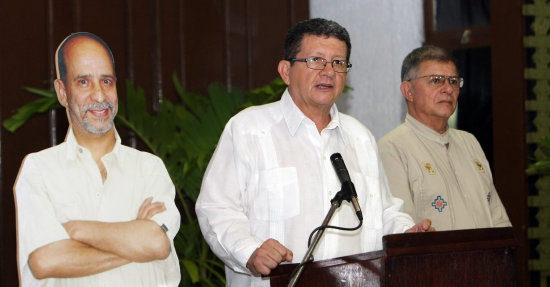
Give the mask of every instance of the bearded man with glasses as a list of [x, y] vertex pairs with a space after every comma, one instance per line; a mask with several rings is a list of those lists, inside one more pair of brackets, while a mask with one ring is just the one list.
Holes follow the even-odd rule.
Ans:
[[425, 46], [413, 50], [403, 61], [401, 73], [401, 91], [407, 102], [408, 111], [404, 123], [380, 139], [378, 143], [380, 155], [387, 174], [392, 194], [404, 200], [404, 209], [413, 219], [430, 218], [436, 230], [447, 230], [511, 226], [505, 209], [495, 189], [489, 164], [479, 143], [472, 134], [448, 127], [448, 119], [456, 109], [458, 96], [464, 80], [458, 75], [456, 63], [452, 54], [441, 48], [433, 46]]

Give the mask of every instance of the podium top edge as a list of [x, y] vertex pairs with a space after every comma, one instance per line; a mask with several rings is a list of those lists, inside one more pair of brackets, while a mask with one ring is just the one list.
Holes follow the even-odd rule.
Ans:
[[514, 235], [514, 231], [512, 227], [501, 227], [497, 228], [491, 228], [469, 229], [446, 231], [442, 231], [415, 233], [391, 234], [383, 237], [383, 242], [384, 250], [395, 248], [407, 248], [440, 245], [451, 245], [486, 242], [493, 244], [498, 241], [512, 244], [517, 241]]

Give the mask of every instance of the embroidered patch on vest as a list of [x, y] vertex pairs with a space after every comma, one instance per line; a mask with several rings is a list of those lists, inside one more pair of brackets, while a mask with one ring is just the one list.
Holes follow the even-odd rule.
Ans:
[[474, 163], [475, 165], [480, 172], [484, 172], [484, 168], [482, 164], [476, 159], [475, 158]]
[[438, 195], [431, 204], [432, 206], [440, 212], [447, 206], [447, 202], [439, 195]]
[[427, 174], [431, 175], [435, 175], [435, 170], [432, 166], [431, 164], [432, 163], [426, 162], [424, 163], [423, 164], [423, 168], [426, 170]]

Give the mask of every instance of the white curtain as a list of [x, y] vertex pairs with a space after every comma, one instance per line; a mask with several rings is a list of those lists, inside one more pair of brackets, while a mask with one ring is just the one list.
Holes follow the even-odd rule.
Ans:
[[368, 127], [377, 139], [381, 137], [401, 123], [404, 119], [406, 111], [406, 105], [399, 88], [400, 82], [400, 71], [403, 58], [413, 49], [422, 45], [424, 40], [423, 17], [423, 5], [421, 0], [310, 0], [310, 19], [319, 17], [334, 20], [346, 28], [350, 34], [352, 46], [351, 57], [352, 69], [349, 74], [347, 85], [354, 89], [341, 96], [337, 103], [339, 110], [355, 117]]

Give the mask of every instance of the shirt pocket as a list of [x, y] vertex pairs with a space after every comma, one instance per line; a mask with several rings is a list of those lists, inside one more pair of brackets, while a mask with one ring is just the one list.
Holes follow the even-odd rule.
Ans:
[[448, 198], [446, 183], [438, 173], [434, 175], [428, 175], [413, 182], [413, 188], [416, 216], [418, 220], [428, 218], [432, 220], [432, 225], [443, 217], [444, 217], [448, 214], [450, 197]]
[[[357, 193], [357, 199], [363, 215], [363, 228], [368, 229], [378, 229], [382, 228], [382, 218], [381, 214], [382, 206], [380, 195], [378, 192], [371, 192], [380, 190], [379, 181], [377, 177], [361, 174], [363, 173], [351, 171], [350, 175], [356, 191]], [[352, 206], [349, 210], [351, 218], [355, 218], [356, 214], [355, 210]]]
[[259, 220], [272, 221], [276, 221], [285, 220], [299, 215], [300, 211], [300, 196], [299, 192], [297, 172], [295, 167], [286, 167], [284, 168], [277, 168], [260, 171], [258, 186], [258, 190], [254, 199], [254, 214]]

